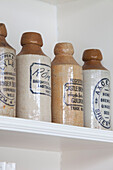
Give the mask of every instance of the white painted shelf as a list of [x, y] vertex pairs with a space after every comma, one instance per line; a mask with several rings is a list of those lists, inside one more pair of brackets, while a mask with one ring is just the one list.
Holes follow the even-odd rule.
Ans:
[[59, 151], [57, 152], [64, 151], [80, 150], [95, 149], [102, 149], [104, 148], [109, 149], [113, 148], [113, 131], [106, 131], [94, 129], [79, 127], [64, 125], [57, 124], [37, 121], [14, 118], [4, 117], [0, 116], [0, 147], [12, 147], [21, 148], [42, 150], [55, 151]]

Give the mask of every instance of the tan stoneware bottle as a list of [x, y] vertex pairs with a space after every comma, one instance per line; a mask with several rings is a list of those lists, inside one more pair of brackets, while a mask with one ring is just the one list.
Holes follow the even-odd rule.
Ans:
[[9, 45], [5, 39], [7, 36], [7, 31], [5, 25], [2, 23], [0, 23], [0, 115], [5, 116], [15, 117], [16, 111], [16, 57], [16, 53], [15, 49], [14, 49]]
[[82, 67], [78, 65], [78, 64], [74, 59], [73, 57], [74, 51], [72, 44], [68, 43], [57, 43], [54, 50], [55, 56], [54, 60], [52, 62], [52, 121], [55, 123], [65, 124], [79, 126], [83, 126], [83, 84]]
[[50, 58], [46, 56], [43, 52], [41, 48], [43, 45], [42, 37], [39, 33], [31, 32], [27, 32], [22, 35], [21, 41], [22, 49], [20, 53], [18, 54], [17, 59], [17, 70], [18, 74], [17, 79], [17, 116], [21, 118], [31, 119], [50, 122], [51, 120], [51, 63]]
[[101, 63], [102, 57], [101, 51], [97, 49], [89, 49], [84, 51], [83, 56], [84, 66], [83, 64], [84, 90], [84, 106], [85, 122], [85, 126], [88, 127], [100, 129], [104, 129], [104, 130], [108, 129], [108, 131], [111, 127], [110, 105], [110, 72], [104, 67], [103, 67]]

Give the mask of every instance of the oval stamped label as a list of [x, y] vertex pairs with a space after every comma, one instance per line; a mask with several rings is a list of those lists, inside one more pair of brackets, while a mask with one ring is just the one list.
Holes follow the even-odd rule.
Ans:
[[40, 63], [33, 63], [30, 67], [30, 91], [34, 94], [40, 94], [44, 95], [51, 96], [51, 67], [48, 65]]
[[16, 105], [15, 104], [16, 88], [16, 70], [15, 55], [12, 53], [6, 52], [8, 53], [2, 53], [0, 56], [0, 101], [7, 105], [12, 106]]
[[108, 78], [104, 78], [100, 80], [95, 87], [93, 94], [93, 109], [96, 120], [98, 121], [101, 126], [107, 129], [109, 129], [111, 127], [110, 116], [110, 80]]

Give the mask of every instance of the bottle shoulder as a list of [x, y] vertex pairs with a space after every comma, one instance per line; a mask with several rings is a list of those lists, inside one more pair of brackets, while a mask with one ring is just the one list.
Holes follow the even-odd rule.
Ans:
[[17, 55], [17, 56], [24, 55], [38, 55], [47, 57], [44, 53], [35, 51], [31, 50], [33, 51], [29, 50], [31, 51], [28, 50], [28, 51], [21, 50]]
[[19, 54], [16, 56], [25, 55], [39, 55], [46, 56], [42, 50], [41, 47], [37, 46], [39, 45], [31, 44], [26, 44], [28, 45], [24, 45], [21, 50]]
[[85, 62], [83, 66], [82, 67], [83, 70], [107, 70], [107, 68], [106, 68], [102, 65], [100, 61], [94, 61], [96, 60], [92, 61]]
[[76, 65], [81, 67], [71, 55], [71, 57], [69, 56], [64, 57], [63, 55], [63, 57], [61, 56], [57, 57], [55, 57], [52, 62], [51, 64], [52, 66], [57, 65]]
[[17, 51], [10, 45], [5, 41], [5, 42], [0, 41], [0, 48], [7, 48], [13, 50], [15, 52]]

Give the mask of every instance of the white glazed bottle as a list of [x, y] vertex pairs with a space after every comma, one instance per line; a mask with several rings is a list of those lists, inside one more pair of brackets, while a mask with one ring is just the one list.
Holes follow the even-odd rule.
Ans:
[[7, 32], [6, 28], [4, 24], [0, 23], [0, 115], [5, 116], [15, 117], [16, 113], [16, 53], [15, 49], [14, 49], [9, 45], [5, 39], [6, 36], [7, 38]]
[[27, 32], [22, 35], [21, 42], [22, 47], [23, 45], [21, 52], [18, 54], [17, 59], [17, 110], [17, 117], [29, 119], [31, 119], [50, 122], [51, 120], [51, 62], [50, 58], [45, 55], [42, 51], [41, 48], [43, 44], [41, 35], [37, 33], [33, 32]]
[[88, 127], [106, 130], [110, 130], [111, 126], [110, 104], [110, 72], [104, 67], [103, 67], [101, 63], [102, 57], [101, 51], [97, 49], [88, 49], [90, 50], [85, 50], [83, 56], [84, 65], [83, 66], [84, 90], [84, 108], [85, 122], [85, 126]]

